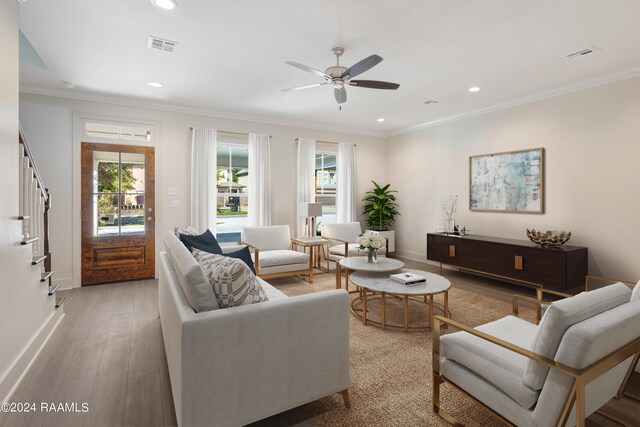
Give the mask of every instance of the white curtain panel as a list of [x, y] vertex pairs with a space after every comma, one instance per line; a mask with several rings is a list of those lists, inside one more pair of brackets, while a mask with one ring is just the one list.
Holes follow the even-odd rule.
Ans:
[[250, 134], [249, 139], [248, 163], [249, 169], [248, 183], [249, 191], [249, 207], [247, 221], [247, 226], [253, 227], [258, 226], [267, 226], [271, 225], [271, 190], [270, 167], [270, 141], [268, 135]]
[[194, 128], [192, 132], [191, 180], [191, 227], [203, 233], [208, 228], [215, 234], [216, 213], [216, 130], [212, 129], [208, 129]]
[[316, 142], [314, 139], [300, 138], [298, 142], [297, 163], [297, 201], [296, 205], [297, 209], [297, 236], [304, 236], [304, 217], [301, 216], [300, 207], [300, 203], [309, 202], [315, 202], [315, 168]]
[[337, 192], [336, 196], [337, 214], [337, 223], [343, 223], [354, 222], [356, 219], [356, 202], [355, 198], [356, 186], [355, 159], [355, 145], [348, 143], [339, 143], [337, 159]]

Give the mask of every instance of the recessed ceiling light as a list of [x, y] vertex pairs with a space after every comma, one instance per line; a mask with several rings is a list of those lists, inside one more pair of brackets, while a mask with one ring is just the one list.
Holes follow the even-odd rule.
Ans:
[[383, 118], [379, 118], [378, 117], [377, 122], [383, 122], [386, 120]]
[[147, 83], [150, 86], [155, 88], [159, 88], [163, 87], [163, 83], [155, 81], [151, 81]]
[[162, 9], [171, 10], [177, 7], [178, 3], [174, 0], [151, 0], [151, 3], [155, 6]]
[[468, 91], [473, 93], [476, 92], [480, 91], [480, 88], [476, 86], [469, 88]]

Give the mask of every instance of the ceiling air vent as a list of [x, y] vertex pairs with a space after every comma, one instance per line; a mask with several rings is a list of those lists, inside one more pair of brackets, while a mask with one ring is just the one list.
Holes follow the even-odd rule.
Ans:
[[423, 103], [425, 104], [437, 104], [438, 102], [439, 101], [432, 100], [428, 100]]
[[588, 47], [565, 55], [565, 57], [569, 59], [573, 59], [587, 55], [591, 54], [596, 52], [595, 48], [591, 47]]
[[149, 36], [148, 43], [148, 48], [153, 49], [169, 52], [173, 52], [175, 47], [178, 43], [177, 42], [152, 36]]

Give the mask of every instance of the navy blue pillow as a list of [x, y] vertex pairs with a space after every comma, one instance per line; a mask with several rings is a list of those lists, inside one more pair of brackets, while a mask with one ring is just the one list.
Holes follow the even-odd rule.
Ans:
[[246, 246], [241, 249], [237, 251], [229, 253], [223, 254], [222, 255], [230, 257], [239, 259], [246, 263], [254, 274], [255, 275], [256, 273], [253, 261], [251, 257], [251, 253], [248, 247]]
[[210, 231], [211, 230], [207, 230], [206, 232], [200, 235], [193, 235], [181, 234], [180, 239], [191, 253], [193, 248], [198, 249], [214, 254], [222, 255], [222, 250], [216, 239]]

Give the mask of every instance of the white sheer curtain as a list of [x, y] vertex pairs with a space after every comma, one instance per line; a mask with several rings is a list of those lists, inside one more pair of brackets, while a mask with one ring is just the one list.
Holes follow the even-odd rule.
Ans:
[[337, 192], [336, 196], [337, 214], [337, 223], [355, 222], [356, 218], [356, 202], [355, 197], [356, 185], [355, 162], [355, 145], [348, 143], [339, 143], [337, 159]]
[[191, 181], [191, 226], [202, 233], [208, 228], [215, 234], [216, 214], [216, 129], [208, 129], [194, 128], [192, 132]]
[[297, 201], [296, 205], [297, 209], [297, 236], [304, 236], [304, 219], [301, 215], [300, 208], [300, 203], [309, 202], [315, 202], [315, 164], [316, 148], [314, 139], [300, 138], [298, 142], [297, 161]]
[[247, 221], [247, 226], [266, 226], [271, 225], [271, 191], [270, 186], [271, 182], [270, 175], [270, 144], [269, 135], [249, 134], [248, 156], [249, 176], [248, 175], [249, 199], [249, 207]]

